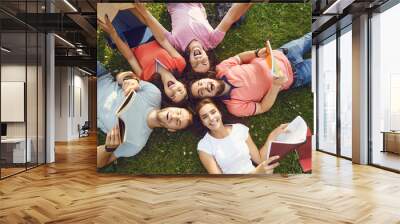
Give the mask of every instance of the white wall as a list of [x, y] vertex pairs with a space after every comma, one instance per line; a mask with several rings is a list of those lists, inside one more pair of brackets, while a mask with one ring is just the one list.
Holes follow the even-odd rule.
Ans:
[[68, 74], [68, 67], [56, 67], [55, 70], [55, 114], [54, 112], [55, 118], [55, 141], [66, 141], [68, 138], [68, 118], [67, 120], [68, 114], [68, 99], [69, 101], [68, 90], [69, 79]]
[[55, 141], [70, 141], [79, 137], [78, 129], [78, 125], [83, 125], [88, 119], [88, 78], [81, 72], [78, 69], [70, 67], [56, 67], [55, 71], [56, 75], [55, 90], [55, 126], [56, 130], [55, 135]]
[[[1, 80], [4, 81], [18, 81], [25, 82], [25, 63], [24, 65], [14, 64], [6, 64], [1, 66]], [[23, 122], [9, 122], [11, 123], [7, 123], [7, 137], [25, 137], [25, 123]], [[1, 110], [6, 110], [6, 108], [1, 108]]]
[[[73, 97], [75, 102], [74, 103], [72, 125], [72, 135], [74, 136], [78, 136], [78, 130], [77, 128], [78, 124], [83, 125], [85, 121], [88, 121], [88, 77], [80, 75], [85, 75], [78, 70], [75, 70], [74, 81], [73, 86], [74, 84], [74, 93], [75, 95]], [[79, 75], [76, 75], [76, 72], [79, 72]]]
[[[30, 139], [32, 154], [32, 161], [36, 163], [36, 158], [39, 158], [39, 163], [44, 163], [44, 144], [45, 146], [44, 137], [45, 132], [44, 129], [44, 88], [42, 67], [38, 67], [30, 65], [26, 67], [25, 64], [11, 63], [6, 64], [2, 64], [1, 69], [1, 80], [13, 82], [17, 81], [26, 83], [26, 108], [23, 106], [22, 111], [24, 114], [26, 110], [27, 119], [23, 122], [7, 122], [7, 137], [12, 138], [25, 138], [25, 134], [29, 140]], [[1, 110], [10, 110], [10, 108], [1, 108]], [[37, 157], [37, 152], [40, 155]], [[27, 82], [25, 79], [27, 76]]]
[[[26, 74], [26, 68], [29, 75], [31, 74], [36, 74], [36, 66], [29, 66], [25, 67], [25, 64], [3, 64], [1, 67], [1, 81], [8, 81], [12, 82], [16, 81], [21, 82], [26, 82], [25, 78]], [[25, 122], [7, 122], [7, 137], [25, 137]], [[36, 109], [36, 88], [27, 88], [28, 92], [27, 93], [27, 102], [28, 106], [35, 107]], [[28, 129], [34, 125], [35, 125], [34, 129], [36, 130], [36, 121], [37, 117], [36, 113], [27, 113], [27, 119], [29, 123], [28, 125]], [[36, 86], [36, 80], [29, 79], [30, 75], [28, 79], [30, 87], [32, 85]], [[7, 110], [7, 108], [1, 108], [1, 110]], [[28, 105], [32, 103], [31, 102], [35, 103], [32, 105]], [[31, 124], [32, 121], [35, 124]], [[29, 138], [29, 132], [28, 135]]]

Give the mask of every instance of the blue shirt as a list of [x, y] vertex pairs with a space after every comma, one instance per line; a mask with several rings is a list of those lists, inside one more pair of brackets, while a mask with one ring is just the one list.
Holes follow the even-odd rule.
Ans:
[[[152, 129], [147, 126], [147, 117], [149, 112], [155, 109], [159, 109], [161, 104], [161, 92], [157, 87], [150, 83], [145, 81], [140, 81], [140, 89], [136, 92], [119, 113], [119, 118], [125, 123], [125, 133], [122, 140], [122, 144], [113, 152], [116, 157], [128, 157], [136, 155], [145, 145], [152, 131]], [[109, 73], [99, 76], [97, 82], [97, 122], [98, 126], [103, 132], [108, 133], [117, 124], [118, 120], [117, 111], [126, 98], [122, 89]]]

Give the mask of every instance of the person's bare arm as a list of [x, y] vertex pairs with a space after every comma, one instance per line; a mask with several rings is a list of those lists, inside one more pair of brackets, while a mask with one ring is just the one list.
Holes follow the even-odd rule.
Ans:
[[109, 35], [116, 45], [119, 51], [129, 63], [133, 71], [138, 78], [141, 73], [142, 73], [142, 69], [135, 56], [127, 44], [120, 38], [112, 24], [107, 15], [105, 17], [105, 22], [102, 22], [102, 21], [98, 19], [98, 23], [102, 30], [109, 34]]
[[173, 57], [181, 57], [181, 56], [178, 52], [170, 43], [165, 36], [165, 33], [168, 32], [151, 13], [147, 10], [143, 4], [135, 4], [136, 7], [131, 9], [132, 12], [136, 15], [141, 15], [144, 20], [147, 26], [149, 27], [158, 43]]
[[270, 110], [275, 102], [280, 90], [281, 85], [275, 85], [273, 84], [266, 95], [264, 97], [261, 102], [257, 103], [256, 104], [256, 110], [255, 115], [264, 113]]
[[287, 123], [283, 124], [282, 124], [276, 128], [269, 134], [267, 139], [264, 145], [261, 147], [260, 152], [261, 160], [263, 161], [267, 159], [269, 155], [269, 147], [272, 141], [276, 139], [278, 135], [279, 135], [285, 131], [288, 125]]
[[249, 133], [248, 139], [247, 137], [246, 142], [246, 143], [249, 149], [250, 154], [252, 161], [256, 163], [256, 164], [260, 164], [262, 161], [259, 150], [258, 149], [251, 137]]
[[222, 172], [217, 163], [214, 157], [204, 152], [199, 150], [198, 153], [201, 161], [204, 167], [205, 167], [209, 174], [222, 174]]
[[97, 149], [97, 168], [101, 168], [109, 164], [117, 159], [113, 153], [114, 152], [107, 152], [105, 147], [110, 148], [116, 148], [121, 144], [119, 126], [118, 128], [118, 125], [112, 129], [109, 133], [107, 133], [105, 145], [98, 146]]
[[97, 147], [97, 168], [101, 168], [111, 163], [117, 159], [112, 152], [107, 152], [105, 149], [105, 145], [102, 145]]
[[251, 7], [252, 3], [234, 3], [222, 20], [216, 29], [223, 32], [227, 32], [229, 30], [233, 23], [234, 23], [241, 18], [240, 17], [246, 13], [250, 7]]
[[246, 64], [250, 63], [250, 61], [254, 59], [255, 57], [256, 59], [256, 55], [254, 50], [250, 51], [247, 51], [240, 53], [237, 55], [235, 56], [238, 57], [240, 60], [240, 64]]
[[256, 104], [256, 110], [255, 114], [260, 114], [265, 112], [271, 109], [276, 100], [278, 94], [282, 86], [286, 83], [288, 79], [286, 75], [282, 74], [281, 76], [277, 77], [273, 77], [273, 82], [271, 87], [268, 92], [264, 97], [261, 102]]

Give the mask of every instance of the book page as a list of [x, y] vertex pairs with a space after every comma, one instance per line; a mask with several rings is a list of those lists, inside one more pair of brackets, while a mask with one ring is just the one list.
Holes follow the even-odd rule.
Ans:
[[269, 39], [266, 43], [266, 62], [268, 67], [271, 71], [274, 74], [272, 75], [276, 75], [274, 73], [274, 65], [275, 61], [274, 61], [272, 49], [270, 43]]
[[278, 135], [275, 141], [272, 142], [276, 142], [290, 144], [295, 144], [306, 141], [307, 128], [307, 124], [301, 116], [297, 116], [287, 127], [285, 132]]
[[121, 116], [121, 115], [126, 107], [126, 105], [130, 102], [131, 98], [135, 96], [136, 94], [135, 90], [131, 90], [133, 91], [129, 92], [128, 96], [126, 96], [126, 97], [119, 107], [116, 112], [116, 114], [118, 117]]

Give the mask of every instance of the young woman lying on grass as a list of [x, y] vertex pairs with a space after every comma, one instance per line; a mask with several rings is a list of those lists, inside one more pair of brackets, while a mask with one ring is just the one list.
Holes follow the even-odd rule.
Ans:
[[207, 19], [207, 15], [205, 9], [201, 3], [168, 3], [167, 8], [171, 17], [172, 27], [172, 31], [170, 32], [163, 27], [146, 9], [143, 4], [135, 4], [135, 9], [139, 11], [145, 18], [150, 18], [152, 17], [155, 22], [153, 32], [163, 34], [168, 41], [185, 56], [186, 60], [190, 63], [190, 70], [195, 72], [204, 73], [210, 70], [212, 70], [216, 63], [215, 59], [210, 60], [212, 55], [213, 57], [212, 49], [216, 48], [219, 43], [221, 43], [226, 33], [235, 22], [240, 19], [241, 16], [244, 15], [251, 6], [251, 3], [235, 3], [232, 6], [216, 28], [212, 28]]
[[131, 49], [120, 37], [106, 14], [104, 21], [98, 20], [99, 27], [105, 32], [108, 33], [122, 55], [123, 55], [130, 65], [132, 69], [131, 76], [137, 79], [153, 82], [162, 91], [164, 100], [166, 98], [173, 103], [178, 104], [183, 102], [187, 97], [187, 91], [185, 85], [181, 82], [177, 80], [177, 76], [182, 73], [186, 65], [184, 58], [170, 45], [168, 41], [158, 42], [155, 40], [144, 43]]
[[[246, 126], [239, 123], [233, 124], [224, 124], [221, 113], [214, 102], [211, 99], [207, 98], [200, 101], [196, 106], [196, 112], [201, 122], [208, 130], [206, 134], [200, 141], [197, 148], [200, 159], [203, 165], [210, 174], [269, 174], [273, 173], [274, 168], [278, 166], [278, 162], [272, 164], [270, 163], [279, 158], [279, 156], [268, 158], [268, 144], [286, 129], [287, 124], [281, 125], [270, 133], [263, 147], [259, 150], [249, 134], [249, 130]], [[257, 164], [256, 168], [252, 163]]]

